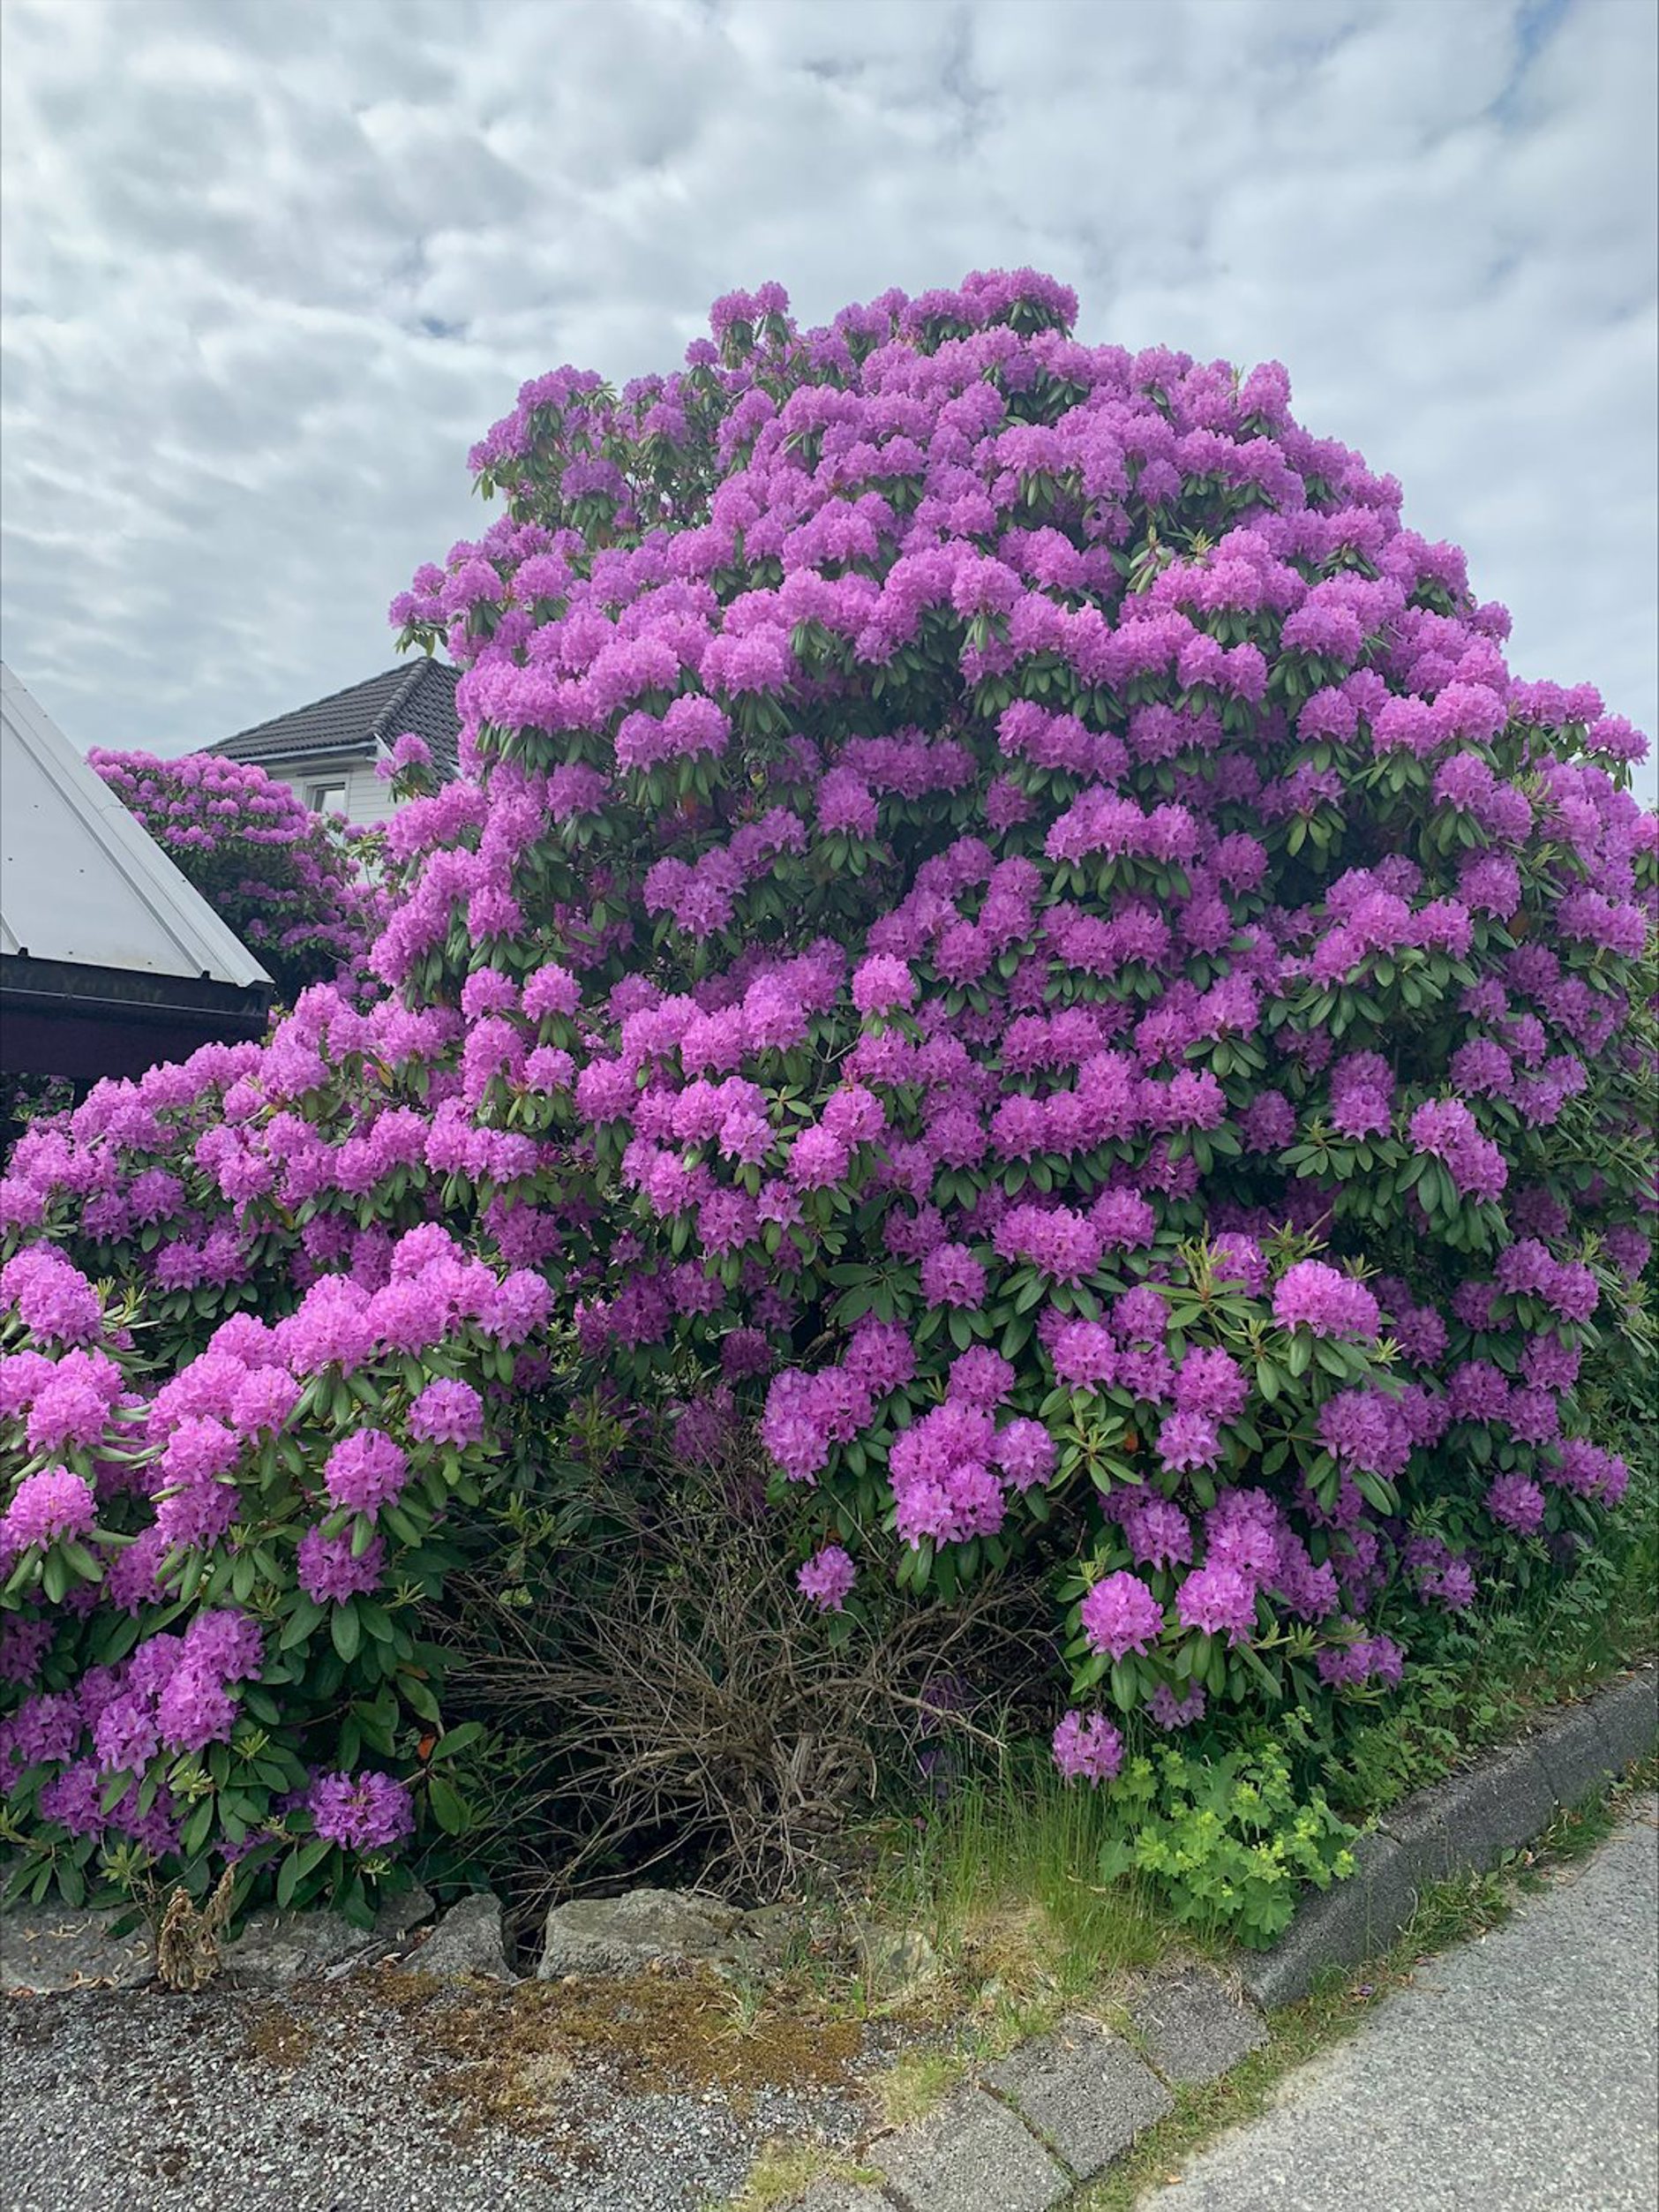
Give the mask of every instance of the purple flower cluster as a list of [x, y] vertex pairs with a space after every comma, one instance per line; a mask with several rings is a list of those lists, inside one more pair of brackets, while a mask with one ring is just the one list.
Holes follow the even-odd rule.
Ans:
[[1081, 1604], [1080, 1617], [1090, 1647], [1117, 1660], [1130, 1651], [1146, 1651], [1163, 1632], [1164, 1609], [1145, 1583], [1132, 1573], [1120, 1570], [1091, 1587]]
[[358, 1773], [330, 1772], [316, 1777], [306, 1802], [319, 1837], [355, 1854], [380, 1853], [393, 1848], [414, 1832], [413, 1805], [408, 1788], [387, 1773], [366, 1769]]
[[[39, 1789], [40, 1814], [75, 1836], [101, 1835], [111, 1826], [160, 1856], [176, 1847], [177, 1835], [168, 1791], [153, 1792], [154, 1802], [139, 1809], [139, 1790], [152, 1761], [229, 1742], [237, 1710], [233, 1689], [259, 1674], [264, 1643], [258, 1624], [236, 1611], [203, 1610], [181, 1634], [152, 1634], [117, 1666], [88, 1668], [73, 1694], [26, 1696], [11, 1718], [0, 1723], [0, 1775], [43, 1765], [54, 1770]], [[105, 1802], [104, 1780], [120, 1773], [132, 1777], [131, 1789], [111, 1806]]]
[[102, 1331], [101, 1306], [94, 1286], [59, 1252], [43, 1245], [26, 1247], [0, 1268], [0, 1309], [9, 1309], [41, 1345], [83, 1346], [95, 1343]]
[[409, 1457], [394, 1438], [379, 1430], [366, 1428], [352, 1432], [334, 1446], [326, 1462], [323, 1472], [326, 1493], [335, 1506], [371, 1516], [383, 1505], [396, 1499], [409, 1478]]
[[[1476, 1604], [1488, 1570], [1538, 1538], [1588, 1543], [1629, 1478], [1614, 1438], [1588, 1439], [1581, 1378], [1650, 1253], [1653, 1081], [1634, 968], [1659, 903], [1659, 840], [1627, 787], [1640, 742], [1594, 695], [1511, 676], [1504, 610], [1474, 598], [1460, 554], [1403, 527], [1398, 485], [1293, 419], [1285, 374], [1076, 341], [1065, 288], [1018, 270], [912, 299], [897, 291], [803, 329], [776, 286], [724, 300], [681, 371], [616, 389], [574, 369], [533, 380], [474, 456], [506, 511], [399, 596], [394, 620], [461, 667], [461, 779], [409, 798], [384, 832], [384, 880], [355, 906], [284, 813], [229, 764], [104, 764], [206, 866], [253, 844], [350, 914], [375, 989], [313, 983], [259, 1043], [211, 1046], [29, 1128], [0, 1178], [0, 1425], [22, 1472], [0, 1500], [8, 1555], [89, 1541], [108, 1572], [50, 1617], [145, 1611], [176, 1592], [186, 1554], [259, 1559], [258, 1519], [282, 1495], [281, 1570], [319, 1606], [370, 1599], [462, 1464], [458, 1516], [573, 1404], [706, 1468], [752, 1423], [779, 1482], [820, 1486], [867, 1574], [886, 1539], [905, 1588], [974, 1576], [1036, 1546], [1075, 1562], [1083, 1670], [1107, 1659], [1134, 1727], [1190, 1727], [1250, 1693], [1238, 1646], [1299, 1623], [1333, 1697], [1398, 1680], [1419, 1621]], [[151, 1713], [124, 1686], [110, 1749], [214, 1734], [233, 1677], [205, 1666]], [[401, 1784], [331, 1772], [313, 1789], [319, 1833], [371, 1850], [405, 1833]], [[1065, 1772], [1109, 1780], [1124, 1754], [1117, 1725], [1077, 1709], [1055, 1740]], [[827, 1543], [798, 1582], [826, 1610], [845, 1605], [853, 1563]], [[406, 741], [395, 773], [431, 783]], [[1414, 1529], [1456, 1528], [1442, 1557]]]
[[1404, 1656], [1399, 1646], [1387, 1636], [1378, 1635], [1332, 1644], [1319, 1653], [1317, 1664], [1321, 1679], [1332, 1686], [1362, 1687], [1375, 1682], [1388, 1686], [1398, 1685], [1404, 1676]]
[[857, 1577], [853, 1561], [843, 1546], [832, 1543], [822, 1547], [799, 1569], [797, 1578], [799, 1589], [822, 1611], [840, 1613]]
[[0, 1521], [0, 1563], [7, 1564], [19, 1553], [30, 1547], [49, 1546], [60, 1539], [83, 1537], [92, 1531], [97, 1509], [91, 1487], [83, 1477], [60, 1469], [49, 1469], [21, 1478]]
[[308, 1597], [319, 1605], [342, 1603], [355, 1596], [368, 1594], [378, 1588], [386, 1561], [385, 1540], [377, 1535], [361, 1553], [356, 1552], [349, 1534], [329, 1538], [319, 1526], [305, 1531], [297, 1547], [297, 1574], [299, 1584]]
[[1115, 1779], [1122, 1766], [1125, 1748], [1122, 1731], [1098, 1712], [1084, 1714], [1074, 1710], [1066, 1712], [1054, 1732], [1053, 1754], [1059, 1771], [1069, 1780], [1084, 1779], [1094, 1786]]
[[1379, 1310], [1375, 1298], [1362, 1283], [1323, 1262], [1305, 1260], [1288, 1268], [1275, 1286], [1272, 1301], [1273, 1318], [1288, 1329], [1306, 1328], [1317, 1336], [1348, 1335], [1362, 1339], [1375, 1338], [1379, 1326]]
[[1459, 1100], [1427, 1101], [1410, 1116], [1409, 1134], [1417, 1153], [1445, 1162], [1460, 1194], [1484, 1199], [1497, 1199], [1507, 1182], [1507, 1167], [1498, 1142], [1482, 1134], [1469, 1109]]

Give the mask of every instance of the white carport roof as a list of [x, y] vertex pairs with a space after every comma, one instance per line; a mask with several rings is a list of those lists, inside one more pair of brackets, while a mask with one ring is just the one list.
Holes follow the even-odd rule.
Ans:
[[8, 955], [154, 975], [202, 979], [242, 989], [271, 983], [267, 973], [93, 770], [13, 674], [0, 662], [0, 951]]

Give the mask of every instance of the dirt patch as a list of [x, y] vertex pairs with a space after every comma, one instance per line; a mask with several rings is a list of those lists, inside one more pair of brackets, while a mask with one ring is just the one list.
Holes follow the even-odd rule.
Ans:
[[740, 2111], [759, 2088], [849, 2088], [864, 2040], [857, 2023], [781, 2011], [740, 2019], [728, 1987], [705, 1970], [694, 1968], [620, 1979], [527, 1983], [506, 1993], [475, 1996], [418, 1988], [395, 1993], [394, 1999], [417, 2048], [445, 2061], [429, 2093], [461, 2133], [488, 2124], [530, 2133], [567, 2122], [570, 2100], [560, 2093], [572, 2080], [585, 2081], [601, 2069], [622, 2095], [719, 2092]]
[[282, 2005], [273, 2005], [259, 2011], [248, 2022], [247, 2037], [242, 2055], [245, 2061], [259, 2061], [289, 2072], [305, 2064], [316, 2048], [316, 2030], [312, 2024]]
[[246, 2022], [242, 2058], [291, 2075], [343, 2031], [357, 2043], [403, 2048], [420, 2095], [446, 2134], [460, 2142], [497, 2127], [529, 2139], [556, 2134], [564, 2157], [581, 2155], [581, 2117], [599, 2076], [615, 2095], [717, 2095], [741, 2115], [757, 2092], [827, 2090], [852, 2097], [867, 2038], [860, 2023], [792, 2002], [745, 2006], [730, 1985], [702, 1967], [689, 1966], [623, 1978], [579, 1977], [497, 1989], [381, 1969], [332, 1985], [314, 1983], [260, 2006]]

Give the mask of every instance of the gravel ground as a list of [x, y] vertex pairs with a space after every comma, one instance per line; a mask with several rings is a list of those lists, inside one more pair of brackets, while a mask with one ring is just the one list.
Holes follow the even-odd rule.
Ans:
[[858, 2076], [882, 2061], [882, 2050], [848, 2029], [775, 2045], [726, 2026], [693, 2036], [689, 2065], [679, 2069], [650, 2003], [661, 1991], [588, 1993], [588, 2010], [643, 2021], [652, 2061], [616, 2063], [563, 2035], [556, 1997], [439, 1992], [402, 1976], [365, 1975], [345, 1983], [298, 1985], [278, 1999], [236, 1992], [96, 1991], [10, 1999], [0, 2013], [0, 2202], [7, 2212], [161, 2212], [181, 2203], [267, 2212], [492, 2212], [508, 2203], [532, 2212], [684, 2212], [739, 2186], [761, 2143], [776, 2137], [849, 2146], [866, 2121]]
[[1408, 1988], [1385, 1999], [1350, 2040], [1286, 2080], [1277, 2107], [1186, 2163], [1182, 2181], [1145, 2200], [1160, 2212], [1652, 2212], [1659, 2194], [1659, 1800], [1642, 1798], [1590, 1858], [1563, 1871], [1495, 1932], [1425, 1962]]

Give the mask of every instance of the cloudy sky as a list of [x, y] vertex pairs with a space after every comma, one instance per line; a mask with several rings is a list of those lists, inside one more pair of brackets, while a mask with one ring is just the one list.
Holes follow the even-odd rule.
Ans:
[[913, 291], [981, 267], [1033, 262], [1078, 289], [1085, 338], [1287, 364], [1301, 418], [1401, 478], [1413, 526], [1467, 545], [1477, 589], [1511, 606], [1517, 673], [1600, 684], [1611, 707], [1655, 728], [1655, 26], [1652, 0], [4, 0], [0, 84], [4, 347], [0, 446], [5, 658], [77, 741], [183, 750], [370, 674], [393, 658], [383, 609], [416, 565], [479, 525], [464, 453], [529, 375], [567, 360], [619, 376], [674, 365], [717, 293], [777, 277], [810, 321], [896, 283]]

